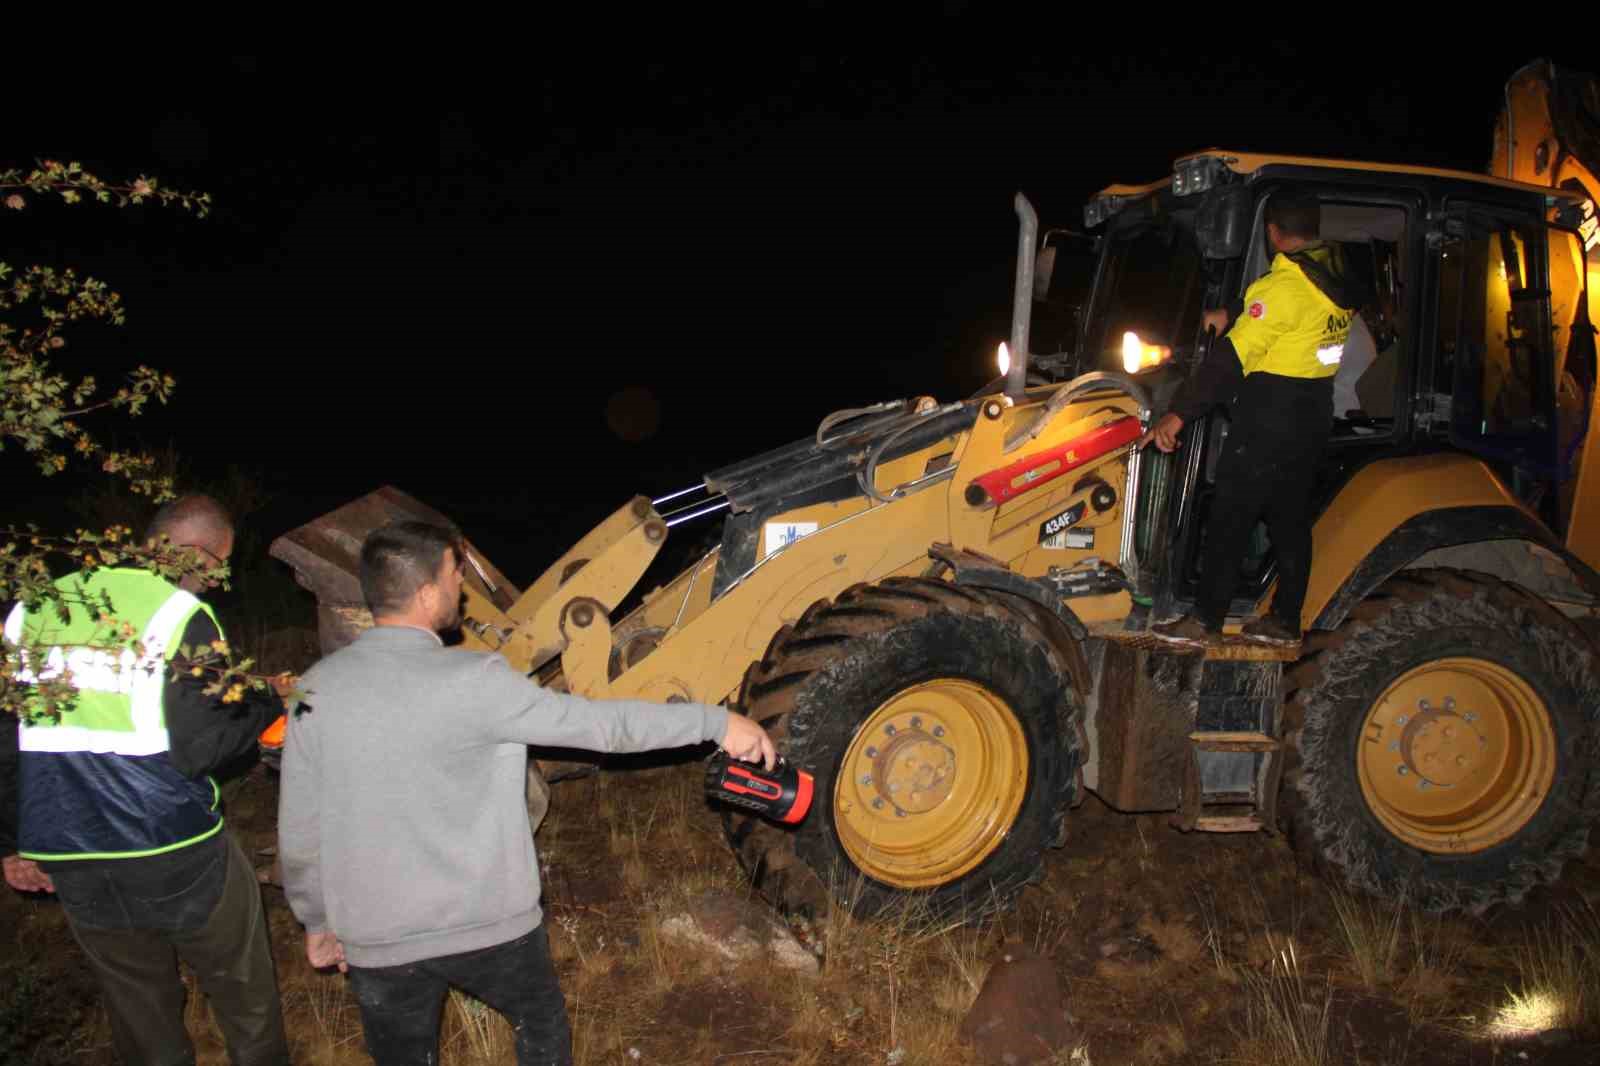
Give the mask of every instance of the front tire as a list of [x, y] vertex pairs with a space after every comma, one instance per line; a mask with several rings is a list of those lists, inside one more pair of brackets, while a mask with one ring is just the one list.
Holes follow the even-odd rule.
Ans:
[[813, 605], [798, 622], [775, 636], [767, 653], [746, 675], [739, 704], [771, 732], [791, 763], [815, 776], [817, 807], [793, 833], [728, 810], [723, 819], [743, 865], [770, 899], [787, 910], [818, 913], [832, 896], [858, 914], [874, 914], [899, 899], [916, 896], [936, 914], [974, 918], [1004, 907], [1042, 868], [1044, 850], [1058, 839], [1082, 758], [1068, 658], [1039, 623], [998, 595], [931, 579], [893, 578], [847, 590], [834, 601]]

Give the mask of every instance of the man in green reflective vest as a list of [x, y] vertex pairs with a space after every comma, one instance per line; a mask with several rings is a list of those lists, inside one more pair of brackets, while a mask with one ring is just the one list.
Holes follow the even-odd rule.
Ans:
[[[0, 815], [0, 848], [7, 882], [18, 891], [54, 891], [102, 987], [118, 1054], [127, 1064], [193, 1063], [194, 1049], [183, 1020], [184, 990], [177, 973], [177, 958], [189, 964], [207, 995], [235, 1066], [287, 1063], [288, 1059], [259, 885], [241, 847], [224, 828], [215, 774], [254, 751], [259, 734], [283, 711], [277, 699], [253, 696], [227, 704], [202, 692], [203, 682], [171, 667], [180, 647], [207, 648], [224, 639], [214, 613], [194, 595], [205, 583], [198, 574], [174, 584], [142, 569], [102, 568], [58, 580], [65, 619], [52, 604], [15, 608], [5, 620], [5, 640], [19, 648], [45, 648], [43, 658], [25, 655], [15, 679], [25, 684], [65, 677], [77, 692], [60, 720], [37, 717], [19, 724], [16, 761], [18, 792], [15, 843], [7, 838], [11, 812]], [[191, 550], [201, 566], [221, 566], [233, 552], [234, 530], [227, 512], [209, 497], [188, 496], [164, 506], [151, 522], [148, 538]], [[137, 651], [113, 640], [99, 609], [107, 601], [114, 618], [138, 633]]]

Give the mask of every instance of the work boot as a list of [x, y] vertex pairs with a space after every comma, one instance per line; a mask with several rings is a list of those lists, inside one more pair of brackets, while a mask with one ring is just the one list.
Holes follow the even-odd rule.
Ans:
[[1300, 644], [1301, 636], [1297, 628], [1292, 628], [1274, 615], [1267, 615], [1244, 624], [1241, 629], [1241, 635], [1254, 641], [1284, 645]]
[[1151, 632], [1164, 639], [1189, 644], [1203, 644], [1219, 640], [1221, 635], [1220, 629], [1209, 629], [1198, 618], [1191, 614], [1187, 614], [1178, 619], [1170, 622], [1151, 625]]

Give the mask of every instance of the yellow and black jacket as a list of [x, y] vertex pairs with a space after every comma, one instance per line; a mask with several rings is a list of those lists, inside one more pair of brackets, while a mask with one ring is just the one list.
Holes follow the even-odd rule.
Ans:
[[1338, 247], [1317, 242], [1293, 253], [1277, 253], [1268, 272], [1249, 286], [1242, 302], [1231, 309], [1229, 332], [1213, 345], [1206, 361], [1176, 394], [1169, 408], [1188, 422], [1231, 398], [1244, 377], [1257, 372], [1304, 380], [1331, 379], [1338, 369], [1354, 312]]

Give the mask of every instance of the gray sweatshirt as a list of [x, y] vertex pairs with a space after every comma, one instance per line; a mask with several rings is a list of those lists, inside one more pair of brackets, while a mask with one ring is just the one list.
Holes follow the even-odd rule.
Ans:
[[293, 912], [310, 933], [332, 931], [342, 941], [349, 964], [364, 967], [389, 966], [494, 946], [532, 931], [541, 921], [539, 873], [525, 805], [527, 744], [608, 752], [635, 752], [721, 740], [726, 730], [727, 710], [705, 705], [592, 700], [548, 691], [513, 669], [500, 655], [444, 648], [432, 633], [409, 627], [380, 626], [363, 632], [354, 642], [317, 663], [302, 677], [303, 703], [290, 717], [282, 764], [278, 831], [285, 889]]

